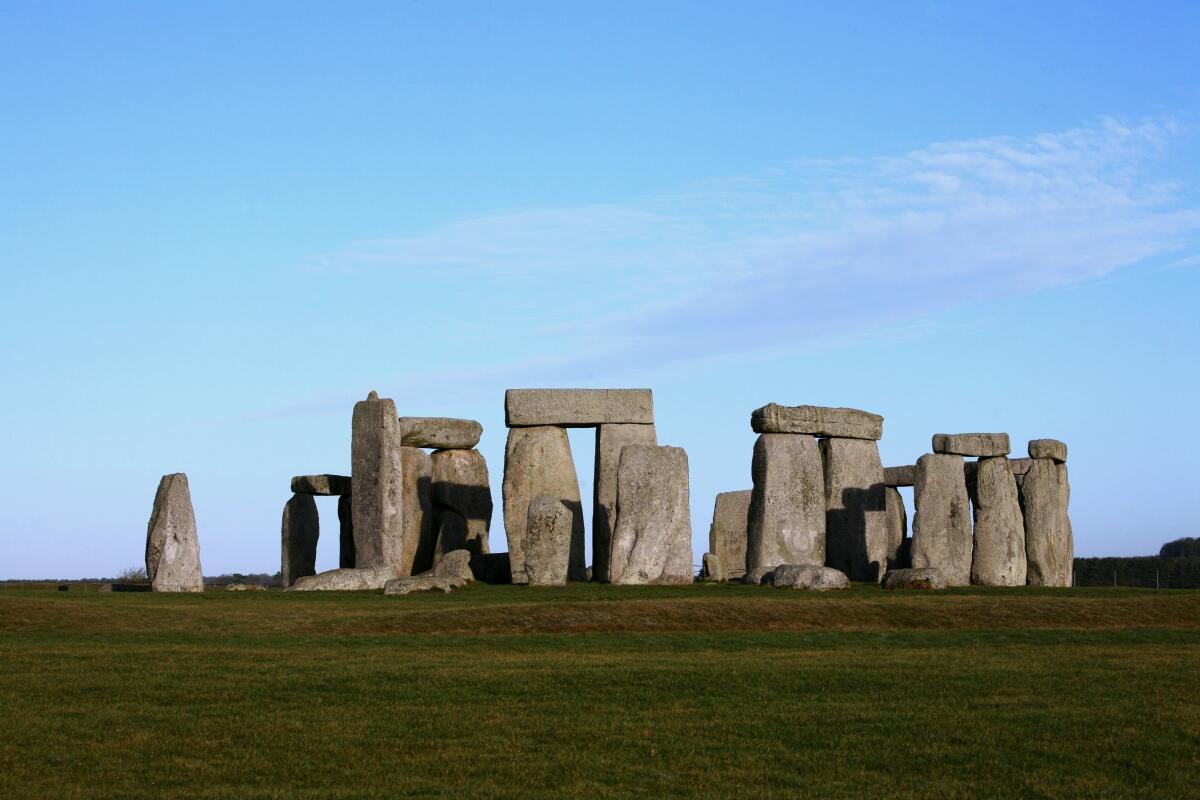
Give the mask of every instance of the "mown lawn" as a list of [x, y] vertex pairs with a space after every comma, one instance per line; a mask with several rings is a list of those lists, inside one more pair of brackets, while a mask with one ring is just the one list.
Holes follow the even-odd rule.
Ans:
[[626, 588], [582, 585], [558, 589], [478, 585], [449, 596], [208, 592], [200, 596], [6, 590], [0, 596], [0, 795], [7, 797], [589, 797], [1200, 797], [1200, 592], [1139, 590], [960, 590], [939, 594], [889, 593], [867, 586], [834, 596], [755, 587]]

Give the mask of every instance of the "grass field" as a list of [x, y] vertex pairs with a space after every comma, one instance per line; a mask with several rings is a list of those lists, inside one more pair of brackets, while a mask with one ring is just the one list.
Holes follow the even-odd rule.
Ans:
[[959, 590], [936, 594], [892, 593], [865, 586], [835, 596], [742, 586], [635, 588], [581, 585], [558, 589], [476, 585], [455, 594], [394, 597], [371, 594], [209, 592], [200, 596], [6, 590], [0, 593], [0, 795], [7, 797], [311, 798], [470, 797], [1200, 797], [1200, 592], [1139, 590]]

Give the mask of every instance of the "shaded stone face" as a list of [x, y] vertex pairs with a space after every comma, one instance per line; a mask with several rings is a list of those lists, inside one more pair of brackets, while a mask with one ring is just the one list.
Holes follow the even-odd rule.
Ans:
[[1058, 464], [1049, 458], [1035, 459], [1021, 482], [1019, 493], [1024, 521], [1026, 554], [1028, 567], [1028, 583], [1035, 586], [1070, 587], [1073, 562], [1073, 544], [1065, 507], [1068, 491], [1060, 483], [1060, 475], [1065, 476], [1065, 467], [1061, 472]]
[[963, 457], [955, 455], [925, 454], [917, 462], [917, 478], [914, 488], [915, 512], [911, 545], [911, 560], [913, 568], [937, 568], [950, 586], [970, 585], [973, 544], [969, 501], [967, 492]]
[[887, 569], [888, 537], [883, 471], [876, 441], [860, 439], [830, 438], [821, 441], [820, 446], [824, 467], [824, 487], [826, 503], [826, 565], [844, 573], [852, 580], [878, 583]]
[[655, 426], [643, 424], [603, 424], [596, 427], [592, 531], [593, 545], [593, 579], [600, 582], [609, 582], [609, 553], [612, 535], [616, 522], [617, 474], [622, 447], [631, 444], [657, 445]]
[[709, 551], [719, 559], [727, 577], [734, 578], [740, 577], [745, 571], [747, 559], [747, 541], [749, 525], [749, 513], [752, 494], [752, 489], [732, 492], [719, 493], [716, 497], [712, 521], [709, 534]]
[[1061, 495], [1059, 508], [1062, 519], [1059, 530], [1064, 531], [1067, 543], [1066, 550], [1069, 554], [1067, 561], [1067, 568], [1066, 585], [1074, 586], [1073, 571], [1074, 549], [1073, 530], [1069, 515], [1070, 489], [1067, 464], [1055, 464], [1058, 472], [1059, 487]]
[[483, 454], [476, 450], [437, 450], [432, 456], [432, 494], [434, 507], [439, 518], [446, 512], [453, 512], [461, 518], [462, 541], [439, 541], [438, 552], [442, 553], [463, 547], [474, 555], [489, 553], [489, 534], [493, 505], [487, 466]]
[[547, 494], [540, 494], [532, 500], [528, 509], [525, 560], [525, 583], [536, 586], [561, 586], [567, 583], [573, 520], [572, 511], [557, 498]]
[[472, 553], [464, 548], [445, 553], [437, 565], [430, 573], [437, 577], [454, 578], [466, 584], [474, 581], [474, 575], [471, 566]]
[[294, 494], [285, 505], [282, 518], [281, 567], [280, 577], [281, 585], [285, 588], [292, 585], [298, 578], [316, 574], [315, 565], [319, 535], [319, 518], [316, 503], [311, 494]]
[[340, 541], [339, 554], [339, 568], [353, 568], [356, 562], [352, 516], [352, 501], [350, 495], [342, 495], [339, 499], [337, 508], [338, 512]]
[[343, 496], [351, 494], [352, 483], [349, 476], [327, 474], [294, 476], [291, 481], [291, 492], [298, 494], [306, 494], [322, 496]]
[[654, 422], [652, 393], [650, 389], [508, 389], [506, 393], [506, 424], [510, 427], [534, 426], [587, 427], [604, 424], [650, 424]]
[[1036, 439], [1028, 441], [1028, 453], [1031, 459], [1050, 459], [1058, 463], [1065, 463], [1067, 459], [1067, 446], [1063, 441], [1052, 439]]
[[435, 562], [436, 531], [434, 507], [432, 497], [433, 469], [432, 457], [422, 449], [401, 446], [402, 475], [402, 509], [403, 555], [397, 569], [398, 576], [418, 574], [431, 568]]
[[935, 454], [943, 454], [982, 457], [1007, 456], [1011, 449], [1008, 433], [964, 433], [962, 434], [934, 434], [932, 441], [932, 449]]
[[982, 458], [978, 463], [976, 478], [971, 496], [974, 507], [974, 544], [971, 577], [974, 584], [987, 586], [1022, 586], [1026, 584], [1027, 568], [1024, 527], [1019, 504], [1016, 485], [1007, 457]]
[[163, 476], [157, 490], [147, 531], [146, 550], [146, 569], [153, 591], [166, 592], [203, 592], [203, 582], [196, 525], [187, 477], [182, 472]]
[[755, 446], [752, 464], [753, 489], [750, 507], [747, 546], [747, 570], [762, 567], [773, 568], [780, 564], [805, 564], [824, 567], [826, 559], [826, 522], [823, 465], [817, 440], [812, 436], [768, 433], [759, 436]]
[[828, 591], [848, 589], [850, 585], [849, 579], [843, 572], [831, 567], [783, 564], [776, 567], [772, 573], [771, 584], [777, 588], [788, 588], [815, 591]]
[[886, 486], [893, 487], [909, 487], [915, 485], [916, 475], [916, 465], [905, 465], [907, 466], [888, 467], [884, 468], [884, 482]]
[[584, 529], [579, 486], [567, 433], [563, 428], [554, 426], [510, 428], [506, 449], [503, 485], [503, 511], [513, 582], [525, 581], [525, 557], [529, 503], [538, 495], [545, 494], [558, 499], [572, 512], [572, 531], [569, 576], [571, 580], [581, 580], [585, 577], [584, 548]]
[[356, 558], [356, 566], [363, 568], [385, 566], [400, 569], [408, 568], [405, 549], [403, 509], [403, 469], [398, 418], [393, 400], [376, 398], [358, 402], [354, 408], [352, 424], [352, 511]]
[[618, 471], [617, 524], [612, 540], [610, 555], [610, 581], [615, 584], [689, 584], [693, 582], [688, 459], [684, 450], [676, 447], [641, 445], [627, 445], [622, 449]]
[[331, 570], [300, 578], [286, 590], [291, 591], [358, 591], [379, 590], [390, 580], [397, 577], [394, 569], [386, 565], [369, 568], [342, 568]]
[[947, 588], [947, 582], [940, 570], [933, 568], [912, 568], [888, 571], [883, 582], [883, 589], [910, 589], [935, 590]]
[[907, 514], [903, 498], [897, 489], [889, 486], [885, 490], [885, 515], [887, 531], [887, 560], [889, 569], [902, 569], [908, 567], [911, 560], [911, 554], [907, 538]]
[[465, 419], [433, 417], [400, 417], [401, 444], [405, 446], [438, 449], [457, 449], [468, 450], [477, 446], [482, 434], [482, 426], [478, 421]]
[[824, 437], [852, 438], [877, 440], [882, 438], [883, 417], [856, 409], [823, 407], [806, 405], [796, 406], [784, 406], [771, 403], [752, 412], [751, 426], [755, 433], [776, 433], [801, 434]]

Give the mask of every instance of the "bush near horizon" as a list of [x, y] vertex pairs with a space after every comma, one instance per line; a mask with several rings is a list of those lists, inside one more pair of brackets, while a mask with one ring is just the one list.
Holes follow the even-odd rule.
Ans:
[[1160, 550], [1159, 556], [1163, 558], [1183, 558], [1200, 557], [1200, 537], [1183, 537], [1164, 544]]

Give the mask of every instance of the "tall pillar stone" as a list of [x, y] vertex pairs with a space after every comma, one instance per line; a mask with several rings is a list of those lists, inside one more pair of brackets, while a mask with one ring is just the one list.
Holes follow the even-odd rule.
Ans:
[[390, 399], [380, 399], [373, 390], [366, 400], [356, 403], [353, 413], [351, 458], [353, 487], [352, 500], [353, 527], [355, 540], [356, 566], [360, 568], [390, 566], [397, 570], [404, 569], [407, 563], [405, 549], [403, 507], [403, 466], [401, 450], [401, 433], [394, 402]]
[[319, 534], [319, 517], [316, 502], [311, 494], [294, 494], [284, 506], [281, 529], [281, 559], [280, 582], [283, 588], [289, 587], [299, 578], [316, 574], [315, 567]]
[[1022, 586], [1026, 584], [1027, 566], [1024, 524], [1022, 519], [1015, 480], [1007, 456], [983, 457], [978, 462], [971, 498], [974, 508], [974, 545], [971, 574], [972, 583], [987, 586]]
[[885, 488], [885, 514], [887, 526], [887, 560], [889, 569], [905, 569], [911, 565], [910, 544], [907, 540], [907, 514], [903, 498], [895, 487], [889, 486]]
[[1069, 514], [1070, 487], [1066, 463], [1057, 463], [1057, 467], [1060, 492], [1061, 497], [1059, 507], [1062, 518], [1060, 529], [1065, 532], [1066, 542], [1065, 548], [1067, 555], [1066, 559], [1067, 571], [1064, 579], [1066, 586], [1074, 586], [1074, 550], [1073, 529]]
[[709, 534], [709, 552], [716, 556], [723, 569], [724, 574], [729, 578], [739, 578], [745, 574], [747, 559], [747, 539], [752, 489], [720, 493], [715, 498], [713, 517]]
[[352, 515], [352, 502], [350, 494], [342, 494], [338, 500], [338, 512], [340, 540], [339, 545], [339, 568], [354, 568], [356, 561]]
[[447, 539], [443, 541], [440, 536], [436, 550], [439, 555], [458, 549], [467, 549], [473, 556], [489, 553], [489, 534], [493, 505], [486, 462], [482, 453], [473, 449], [444, 449], [432, 454], [433, 502], [439, 525], [443, 515], [456, 514], [453, 524], [446, 526]]
[[561, 501], [572, 513], [572, 530], [568, 572], [570, 580], [585, 580], [584, 528], [578, 480], [566, 430], [556, 426], [510, 427], [507, 440], [502, 491], [504, 522], [514, 583], [525, 581], [525, 554], [528, 529], [528, 511], [530, 502], [539, 495], [546, 494]]
[[1064, 509], [1070, 489], [1060, 484], [1060, 476], [1065, 477], [1065, 465], [1060, 465], [1048, 458], [1035, 458], [1028, 468], [1018, 490], [1024, 519], [1026, 555], [1028, 566], [1027, 580], [1030, 586], [1070, 587], [1071, 583], [1073, 560], [1073, 544], [1067, 516]]
[[608, 561], [612, 534], [616, 524], [617, 474], [622, 448], [630, 444], [657, 445], [656, 432], [653, 424], [609, 423], [596, 426], [592, 528], [593, 581], [609, 582], [609, 565]]
[[615, 584], [689, 584], [693, 582], [688, 459], [682, 448], [647, 445], [626, 445], [622, 450], [618, 469], [617, 524], [612, 538], [609, 565], [611, 582]]
[[540, 494], [531, 501], [527, 517], [527, 533], [525, 541], [524, 579], [518, 582], [536, 586], [561, 586], [567, 583], [573, 520], [574, 513], [557, 498], [546, 494]]
[[196, 524], [187, 477], [183, 472], [163, 476], [157, 489], [147, 531], [146, 550], [146, 570], [154, 592], [203, 592], [203, 581]]
[[747, 545], [747, 570], [772, 569], [780, 564], [824, 566], [826, 559], [826, 515], [822, 458], [816, 439], [810, 435], [783, 433], [764, 433], [759, 436], [755, 446], [752, 464], [753, 487], [749, 513]]
[[437, 532], [435, 525], [435, 511], [432, 497], [433, 465], [431, 455], [420, 448], [401, 445], [400, 449], [402, 469], [402, 507], [403, 557], [397, 572], [398, 576], [415, 575], [433, 568], [436, 559], [435, 555]]
[[950, 586], [970, 585], [973, 547], [969, 501], [966, 485], [964, 459], [960, 455], [926, 454], [918, 458], [914, 492], [915, 512], [911, 545], [912, 567], [917, 568], [934, 568], [940, 571]]
[[883, 470], [876, 441], [868, 439], [829, 438], [821, 441], [820, 446], [824, 468], [824, 489], [826, 505], [826, 565], [844, 573], [852, 580], [878, 583], [887, 570], [888, 537]]

